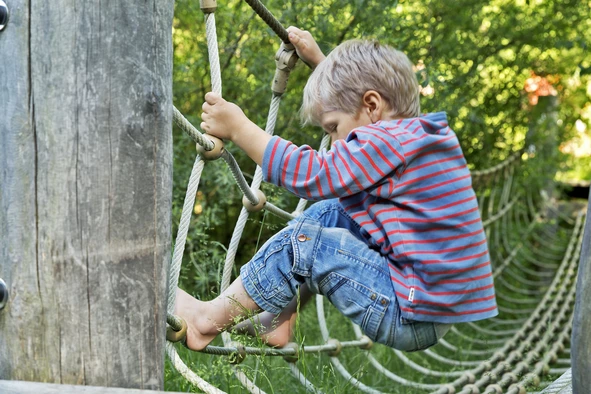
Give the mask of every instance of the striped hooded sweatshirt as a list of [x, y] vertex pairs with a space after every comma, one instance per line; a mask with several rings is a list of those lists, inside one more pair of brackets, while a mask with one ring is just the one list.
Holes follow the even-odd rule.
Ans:
[[498, 315], [487, 243], [469, 170], [456, 135], [448, 126], [445, 112], [439, 112], [412, 118], [379, 122], [352, 130], [345, 140], [337, 140], [329, 150], [316, 151], [306, 145], [300, 147], [274, 136], [264, 152], [263, 173], [267, 181], [282, 186], [298, 196], [311, 200], [338, 198], [347, 213], [361, 228], [361, 233], [369, 247], [378, 250], [389, 259], [390, 274], [403, 318], [413, 320], [452, 323], [480, 320]]

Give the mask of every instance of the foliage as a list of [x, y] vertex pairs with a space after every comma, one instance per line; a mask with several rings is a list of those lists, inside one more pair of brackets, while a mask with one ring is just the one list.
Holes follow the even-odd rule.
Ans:
[[[570, 0], [468, 0], [461, 2], [438, 0], [415, 1], [339, 0], [320, 0], [313, 2], [267, 0], [264, 5], [286, 26], [293, 25], [309, 30], [326, 53], [345, 38], [376, 38], [404, 51], [418, 68], [417, 75], [424, 89], [421, 104], [424, 112], [446, 111], [452, 128], [457, 132], [468, 161], [475, 168], [486, 168], [504, 159], [510, 153], [530, 143], [551, 150], [573, 134], [574, 124], [579, 118], [589, 126], [591, 122], [591, 60], [587, 46], [591, 38], [590, 2]], [[271, 96], [270, 86], [275, 68], [274, 55], [280, 43], [272, 31], [254, 14], [246, 3], [238, 0], [219, 2], [216, 19], [224, 97], [238, 104], [255, 123], [264, 128]], [[241, 196], [226, 166], [220, 162], [210, 162], [203, 173], [189, 234], [181, 278], [181, 286], [194, 294], [209, 298], [218, 292], [225, 252], [241, 207]], [[177, 0], [175, 6], [174, 33], [174, 104], [198, 127], [203, 97], [211, 88], [203, 14], [195, 0]], [[311, 71], [300, 63], [290, 77], [287, 91], [282, 100], [275, 132], [299, 144], [319, 145], [321, 130], [309, 127], [301, 129], [298, 117], [302, 89]], [[173, 223], [178, 223], [186, 186], [195, 156], [194, 145], [181, 131], [175, 130], [174, 194]], [[251, 215], [237, 258], [238, 266], [248, 260], [259, 245], [285, 223], [270, 214]], [[532, 106], [523, 86], [533, 73], [551, 81], [557, 92], [557, 105]], [[559, 162], [569, 164], [563, 156], [553, 153], [541, 168], [532, 169], [530, 173], [542, 185], [551, 177]], [[263, 189], [272, 202], [288, 211], [294, 208], [297, 200], [286, 192], [264, 185]], [[255, 165], [232, 145], [228, 149], [233, 153], [248, 179], [254, 174]]]
[[[548, 139], [546, 131], [535, 126], [541, 111], [531, 107], [523, 87], [532, 72], [551, 78], [557, 90], [559, 104], [551, 118], [558, 120], [549, 138], [561, 140], [570, 136], [577, 118], [589, 123], [591, 116], [589, 100], [591, 61], [587, 49], [591, 33], [591, 21], [588, 17], [589, 3], [570, 0], [543, 1], [539, 0], [472, 0], [456, 3], [442, 0], [386, 2], [373, 0], [323, 0], [312, 3], [268, 0], [265, 5], [285, 26], [294, 25], [310, 30], [326, 53], [345, 38], [376, 38], [406, 52], [414, 63], [425, 67], [416, 71], [420, 81], [426, 89], [422, 98], [423, 112], [447, 111], [452, 128], [458, 133], [468, 161], [474, 168], [484, 168], [505, 158], [510, 152], [523, 146], [527, 131], [533, 129], [532, 141]], [[274, 54], [280, 43], [272, 31], [254, 14], [246, 3], [238, 0], [220, 3], [215, 15], [216, 19], [224, 97], [237, 103], [259, 126], [264, 127], [271, 95], [270, 86], [274, 71]], [[229, 174], [221, 163], [208, 163], [198, 197], [201, 213], [195, 217], [187, 253], [195, 268], [183, 272], [185, 280], [201, 282], [209, 288], [216, 283], [221, 262], [240, 208], [240, 196]], [[174, 103], [197, 126], [204, 94], [211, 89], [203, 16], [197, 1], [181, 0], [176, 2], [174, 25]], [[276, 132], [298, 144], [308, 143], [315, 147], [321, 136], [321, 130], [300, 127], [298, 115], [302, 89], [310, 71], [301, 63], [290, 77], [288, 89], [282, 101]], [[193, 143], [179, 131], [175, 130], [175, 212], [177, 218], [194, 156]], [[257, 243], [261, 225], [260, 216], [250, 222], [246, 233], [254, 235], [244, 243], [247, 247], [237, 256], [241, 263], [254, 251], [249, 245]], [[295, 207], [295, 199], [286, 193], [263, 186], [274, 202], [280, 207]], [[234, 147], [229, 146], [245, 173], [253, 176], [255, 165]], [[282, 221], [268, 215], [261, 237], [265, 240]], [[553, 161], [565, 159], [554, 155]]]

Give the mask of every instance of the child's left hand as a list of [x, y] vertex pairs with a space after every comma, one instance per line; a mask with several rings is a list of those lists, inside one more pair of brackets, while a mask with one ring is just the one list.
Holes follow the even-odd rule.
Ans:
[[227, 101], [217, 94], [209, 91], [205, 96], [205, 101], [202, 106], [203, 111], [202, 118], [201, 129], [209, 134], [222, 139], [233, 140], [235, 134], [240, 132], [240, 128], [251, 122], [237, 105]]

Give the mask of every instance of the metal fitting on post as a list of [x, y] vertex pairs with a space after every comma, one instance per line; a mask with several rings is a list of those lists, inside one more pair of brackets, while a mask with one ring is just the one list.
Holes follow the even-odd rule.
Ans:
[[285, 92], [289, 75], [297, 63], [298, 57], [293, 44], [282, 43], [275, 56], [276, 66], [276, 70], [273, 81], [272, 88], [273, 93], [280, 96]]
[[224, 150], [224, 144], [222, 140], [216, 137], [209, 135], [203, 135], [208, 139], [214, 144], [214, 148], [209, 151], [205, 150], [200, 144], [196, 144], [197, 153], [201, 155], [204, 160], [211, 161], [220, 158]]
[[5, 282], [0, 278], [0, 310], [4, 309], [4, 308], [8, 302], [9, 298], [9, 293], [8, 288]]
[[255, 212], [261, 211], [266, 203], [267, 202], [265, 194], [260, 190], [256, 190], [256, 192], [255, 193], [259, 201], [258, 204], [254, 205], [245, 195], [242, 200], [243, 205], [247, 211], [252, 213]]
[[3, 0], [0, 0], [0, 31], [2, 31], [6, 26], [8, 22], [9, 18], [9, 12], [8, 8], [6, 4]]
[[203, 13], [213, 13], [216, 11], [217, 7], [217, 1], [215, 0], [200, 0], [200, 7]]

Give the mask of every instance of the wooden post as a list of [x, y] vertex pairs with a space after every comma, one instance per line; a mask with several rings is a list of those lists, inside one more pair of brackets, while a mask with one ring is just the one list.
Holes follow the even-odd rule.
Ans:
[[571, 344], [572, 386], [574, 394], [583, 394], [588, 393], [591, 386], [591, 302], [591, 197], [588, 202], [586, 221], [583, 238], [583, 242], [579, 265], [576, 289], [576, 296]]
[[172, 1], [131, 2], [122, 0], [103, 2], [66, 0], [48, 1], [6, 0], [11, 18], [0, 36], [0, 276], [10, 289], [10, 301], [0, 313], [0, 379], [151, 389], [162, 389], [166, 314], [165, 293], [171, 241], [172, 137]]

